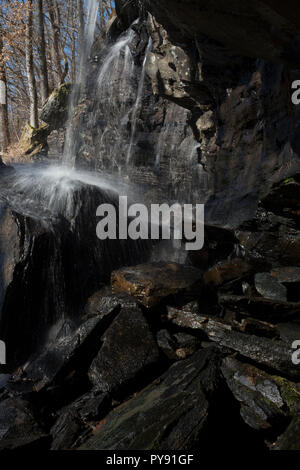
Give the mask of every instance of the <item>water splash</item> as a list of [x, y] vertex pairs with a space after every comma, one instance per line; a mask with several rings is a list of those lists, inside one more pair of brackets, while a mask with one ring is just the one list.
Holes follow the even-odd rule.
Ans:
[[148, 60], [152, 47], [153, 42], [150, 36], [149, 39], [143, 63], [141, 76], [140, 78], [137, 95], [132, 114], [131, 123], [132, 126], [130, 142], [127, 155], [127, 164], [129, 164], [131, 160], [133, 147], [137, 124], [137, 118], [140, 111], [142, 100], [142, 95], [144, 87], [146, 68]]
[[72, 89], [69, 105], [67, 125], [66, 128], [65, 142], [63, 156], [63, 163], [73, 168], [75, 164], [75, 153], [77, 140], [75, 135], [78, 135], [78, 129], [73, 129], [73, 119], [75, 114], [76, 108], [85, 89], [88, 71], [88, 61], [92, 45], [93, 45], [99, 5], [95, 0], [87, 0], [87, 14], [84, 35], [84, 41], [81, 47], [81, 51], [79, 65], [79, 70]]
[[38, 219], [56, 217], [62, 215], [69, 219], [73, 217], [74, 213], [74, 194], [78, 191], [85, 187], [95, 187], [101, 189], [101, 191], [116, 197], [120, 194], [127, 194], [130, 192], [126, 184], [117, 178], [117, 176], [113, 177], [106, 174], [76, 170], [64, 165], [41, 165], [33, 164], [31, 165], [16, 165], [15, 170], [7, 178], [1, 189], [0, 198], [8, 201], [10, 206], [24, 214]]

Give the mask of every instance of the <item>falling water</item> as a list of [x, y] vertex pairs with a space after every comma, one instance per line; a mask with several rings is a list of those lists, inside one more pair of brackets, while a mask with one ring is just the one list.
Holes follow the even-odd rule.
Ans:
[[141, 76], [139, 83], [137, 95], [135, 104], [133, 109], [131, 121], [132, 128], [130, 142], [127, 155], [127, 164], [129, 164], [131, 160], [132, 154], [132, 150], [135, 136], [136, 132], [137, 121], [138, 113], [139, 113], [142, 100], [142, 95], [144, 86], [146, 70], [146, 66], [148, 61], [148, 58], [152, 48], [152, 39], [150, 36], [148, 43], [143, 64]]
[[76, 129], [76, 134], [73, 125], [73, 120], [76, 108], [85, 89], [86, 84], [88, 67], [87, 66], [91, 48], [93, 44], [97, 18], [98, 10], [98, 3], [94, 0], [87, 0], [87, 15], [84, 34], [84, 41], [81, 47], [81, 51], [79, 65], [79, 69], [71, 94], [69, 106], [64, 149], [63, 158], [63, 163], [68, 166], [74, 167], [75, 161], [76, 137], [78, 133], [78, 129]]
[[134, 80], [135, 68], [133, 57], [130, 49], [130, 45], [135, 36], [134, 30], [130, 27], [128, 31], [110, 48], [103, 62], [97, 81], [97, 99], [99, 103], [100, 115], [100, 119], [108, 122], [102, 133], [98, 146], [99, 152], [99, 159], [108, 163], [114, 168], [119, 168], [118, 156], [123, 145], [126, 140], [126, 129], [131, 103], [134, 98], [131, 84]]
[[130, 28], [124, 36], [120, 38], [118, 42], [111, 47], [106, 57], [102, 66], [98, 77], [97, 84], [100, 95], [103, 95], [103, 91], [110, 93], [112, 89], [111, 85], [111, 81], [114, 76], [115, 72], [118, 67], [119, 62], [121, 53], [125, 50], [125, 59], [124, 68], [123, 72], [125, 77], [132, 72], [132, 65], [131, 54], [130, 50], [128, 46], [133, 39], [135, 32]]

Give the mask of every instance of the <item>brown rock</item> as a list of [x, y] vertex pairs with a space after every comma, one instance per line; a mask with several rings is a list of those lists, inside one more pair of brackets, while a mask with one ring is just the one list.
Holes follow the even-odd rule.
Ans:
[[135, 298], [146, 307], [152, 307], [168, 297], [180, 295], [184, 298], [191, 298], [200, 294], [202, 283], [202, 272], [195, 268], [174, 263], [169, 264], [159, 263], [154, 263], [130, 267], [126, 267], [112, 273], [111, 280], [113, 291], [123, 291]]
[[219, 263], [210, 269], [204, 274], [203, 279], [205, 284], [212, 284], [218, 286], [236, 279], [241, 278], [250, 272], [251, 272], [251, 265], [245, 261], [241, 259], [235, 259], [225, 262]]

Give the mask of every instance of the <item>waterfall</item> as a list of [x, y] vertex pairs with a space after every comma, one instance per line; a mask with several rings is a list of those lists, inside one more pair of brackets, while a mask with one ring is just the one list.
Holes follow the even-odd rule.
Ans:
[[93, 43], [98, 13], [98, 3], [94, 0], [87, 0], [87, 12], [84, 35], [84, 41], [81, 45], [79, 64], [79, 69], [71, 94], [69, 106], [64, 149], [63, 156], [63, 164], [74, 168], [75, 162], [76, 140], [76, 136], [78, 133], [78, 129], [74, 130], [73, 125], [73, 120], [76, 108], [85, 89], [88, 69], [88, 60]]
[[97, 79], [97, 84], [96, 103], [98, 100], [98, 108], [95, 113], [99, 120], [107, 123], [99, 137], [99, 156], [104, 163], [105, 170], [109, 167], [120, 170], [120, 163], [117, 157], [120, 153], [120, 148], [124, 147], [124, 143], [128, 140], [126, 136], [127, 132], [127, 125], [134, 96], [132, 86], [135, 75], [135, 66], [130, 46], [136, 34], [131, 26], [126, 33], [122, 35], [116, 43], [111, 46], [104, 60]]
[[131, 135], [129, 147], [127, 154], [127, 164], [129, 164], [131, 160], [132, 154], [132, 150], [135, 136], [136, 132], [137, 121], [138, 113], [139, 113], [142, 100], [142, 95], [144, 86], [146, 70], [146, 66], [148, 61], [148, 58], [152, 48], [152, 39], [150, 36], [148, 43], [143, 64], [141, 76], [139, 83], [137, 95], [132, 114], [131, 123], [132, 126], [131, 131]]
[[131, 58], [131, 54], [130, 50], [128, 46], [131, 42], [134, 36], [134, 31], [130, 28], [124, 36], [119, 39], [119, 41], [111, 47], [105, 59], [100, 71], [97, 82], [98, 90], [101, 96], [103, 95], [103, 91], [110, 93], [112, 93], [112, 89], [110, 81], [118, 65], [121, 53], [125, 48], [125, 60], [123, 72], [124, 74], [124, 79], [131, 72], [132, 68]]

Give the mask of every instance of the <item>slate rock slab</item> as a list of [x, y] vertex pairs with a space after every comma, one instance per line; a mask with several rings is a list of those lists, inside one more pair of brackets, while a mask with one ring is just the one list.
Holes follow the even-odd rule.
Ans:
[[142, 312], [138, 307], [133, 308], [123, 308], [111, 325], [104, 334], [102, 338], [103, 345], [91, 365], [89, 372], [89, 377], [94, 386], [104, 392], [114, 392], [125, 387], [131, 381], [135, 379], [141, 374], [146, 374], [148, 370], [156, 364], [159, 358], [159, 353], [158, 348], [152, 333]]
[[202, 273], [199, 269], [174, 263], [167, 264], [163, 263], [152, 263], [123, 268], [112, 273], [111, 278], [112, 287], [114, 291], [123, 291], [134, 297], [146, 307], [152, 307], [158, 304], [164, 299], [174, 295], [191, 296], [199, 295], [201, 291], [202, 281]]
[[83, 449], [98, 450], [130, 450], [135, 449], [144, 450], [187, 450], [197, 446], [208, 419], [210, 404], [218, 387], [219, 381], [219, 354], [215, 347], [198, 352], [189, 359], [175, 363], [167, 372], [149, 386], [134, 397], [111, 412], [95, 429], [94, 434], [82, 447]]

